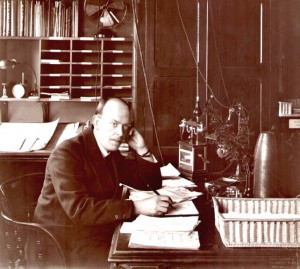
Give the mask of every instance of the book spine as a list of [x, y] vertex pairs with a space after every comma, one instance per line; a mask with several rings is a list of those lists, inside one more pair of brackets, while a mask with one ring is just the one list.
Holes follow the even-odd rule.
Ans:
[[59, 35], [59, 1], [55, 1], [54, 6], [54, 15], [53, 13], [54, 20], [54, 31], [53, 35], [54, 37], [58, 37]]
[[78, 7], [79, 3], [78, 0], [73, 0], [72, 5], [72, 25], [71, 29], [72, 31], [72, 37], [78, 37]]
[[50, 0], [48, 0], [47, 3], [46, 7], [47, 9], [47, 24], [46, 28], [47, 30], [46, 35], [47, 37], [51, 36], [52, 33], [51, 28], [52, 30], [51, 19], [51, 4]]
[[29, 17], [28, 19], [29, 14], [28, 9], [29, 11], [29, 0], [25, 0], [24, 5], [24, 36], [29, 36], [29, 28], [28, 30], [29, 23], [29, 19], [28, 21]]
[[11, 0], [6, 0], [6, 36], [10, 36], [11, 34]]
[[6, 36], [6, 21], [7, 17], [6, 19], [7, 13], [6, 9], [7, 5], [7, 1], [5, 0], [3, 0], [3, 25], [2, 32], [2, 36]]
[[18, 3], [18, 36], [24, 36], [24, 17], [25, 13], [24, 15], [25, 9], [24, 4], [24, 0], [19, 0]]
[[11, 0], [11, 36], [16, 36], [17, 34], [17, 0]]
[[3, 21], [4, 23], [3, 16], [3, 0], [0, 0], [0, 36], [4, 35], [3, 34]]
[[34, 19], [35, 23], [34, 32], [34, 36], [36, 37], [40, 37], [41, 35], [41, 22], [42, 24], [41, 17], [41, 5], [40, 1], [36, 1], [34, 15], [35, 13]]
[[30, 1], [30, 6], [29, 11], [30, 9], [29, 14], [30, 14], [29, 17], [29, 36], [32, 37], [34, 36], [34, 5], [33, 1], [34, 0]]

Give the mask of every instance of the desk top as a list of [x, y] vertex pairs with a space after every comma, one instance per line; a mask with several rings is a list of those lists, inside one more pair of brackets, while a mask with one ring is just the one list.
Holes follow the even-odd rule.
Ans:
[[234, 268], [299, 268], [300, 262], [300, 248], [232, 248], [224, 246], [218, 232], [215, 227], [214, 220], [213, 208], [203, 200], [199, 203], [203, 203], [200, 210], [199, 209], [201, 222], [198, 229], [201, 246], [199, 250], [184, 250], [132, 249], [128, 248], [128, 243], [130, 238], [130, 234], [124, 234], [120, 233], [120, 229], [121, 225], [117, 228], [114, 234], [108, 260], [114, 265], [116, 269], [118, 264], [125, 264], [129, 265], [142, 264], [146, 266], [151, 264], [152, 268], [159, 268], [152, 265], [177, 266], [181, 268], [195, 268], [196, 265], [202, 268]]

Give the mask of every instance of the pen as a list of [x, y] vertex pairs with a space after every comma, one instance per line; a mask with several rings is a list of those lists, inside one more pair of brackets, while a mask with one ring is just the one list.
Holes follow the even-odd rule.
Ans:
[[157, 195], [161, 195], [160, 194], [157, 190], [153, 189], [148, 183], [147, 187]]
[[126, 187], [131, 190], [138, 191], [138, 190], [132, 187], [122, 183], [119, 183], [119, 186], [123, 186]]
[[[147, 187], [157, 195], [161, 195], [160, 194], [157, 190], [153, 189], [148, 183]], [[171, 203], [170, 206], [173, 210], [174, 208], [172, 204]]]

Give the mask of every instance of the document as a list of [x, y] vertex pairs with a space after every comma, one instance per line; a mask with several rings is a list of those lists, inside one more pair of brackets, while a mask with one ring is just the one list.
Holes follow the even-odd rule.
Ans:
[[198, 232], [193, 232], [189, 233], [183, 232], [172, 232], [150, 231], [134, 231], [131, 235], [128, 247], [131, 248], [143, 248], [166, 249], [190, 250], [199, 249], [200, 245], [199, 237]]
[[[161, 195], [166, 195], [170, 197], [174, 203], [180, 203], [180, 202], [192, 200], [203, 194], [202, 192], [192, 191], [191, 191], [184, 187], [170, 187], [166, 186], [157, 190], [157, 192]], [[139, 200], [147, 198], [154, 195], [153, 191], [143, 191], [131, 189], [129, 199], [134, 200]]]
[[190, 233], [191, 232], [196, 228], [199, 223], [198, 216], [190, 216], [168, 217], [155, 217], [143, 215], [139, 215], [135, 220], [131, 222], [132, 227], [132, 231], [136, 231], [140, 230], [147, 231], [159, 231], [186, 232]]
[[166, 216], [181, 216], [194, 215], [198, 215], [199, 213], [199, 212], [196, 207], [192, 201], [186, 201], [178, 203], [172, 205], [173, 209], [172, 207], [166, 214]]
[[200, 245], [198, 232], [194, 231], [199, 223], [198, 216], [180, 217], [155, 217], [140, 215], [132, 222], [124, 222], [121, 228], [121, 233], [131, 233], [130, 241], [128, 246], [131, 248], [145, 248], [168, 249], [198, 249]]
[[180, 177], [176, 177], [178, 178], [164, 178], [162, 182], [162, 186], [175, 187], [183, 187], [190, 188], [197, 187], [197, 185], [193, 182], [187, 179]]
[[164, 166], [160, 168], [161, 174], [163, 178], [177, 177], [181, 174], [180, 173], [170, 162], [169, 164]]
[[43, 123], [0, 123], [0, 151], [5, 152], [25, 152], [43, 149], [47, 144], [53, 135], [58, 123], [59, 119], [51, 122]]

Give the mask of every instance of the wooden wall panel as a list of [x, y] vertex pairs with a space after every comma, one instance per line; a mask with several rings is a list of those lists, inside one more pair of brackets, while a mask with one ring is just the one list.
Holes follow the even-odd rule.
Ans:
[[[272, 96], [270, 88], [270, 13], [271, 5], [270, 0], [216, 0], [212, 1], [200, 0], [200, 47], [200, 60], [199, 67], [204, 80], [207, 76], [209, 88], [200, 76], [199, 86], [202, 109], [204, 108], [205, 98], [211, 94], [209, 87], [212, 89], [215, 96], [227, 109], [223, 110], [225, 116], [227, 115], [229, 106], [238, 98], [249, 112], [251, 119], [250, 124], [256, 134], [263, 130], [270, 130], [270, 100]], [[143, 50], [149, 89], [160, 145], [164, 156], [178, 156], [178, 146], [179, 130], [178, 125], [183, 118], [190, 118], [195, 104], [196, 90], [196, 66], [192, 53], [196, 54], [197, 20], [197, 1], [169, 0], [162, 0], [158, 1], [140, 1], [139, 7], [143, 16], [139, 22], [140, 32], [142, 34]], [[138, 118], [144, 117], [145, 134], [152, 148], [157, 146], [150, 110], [147, 106], [147, 94], [143, 92], [145, 88], [142, 74], [138, 71], [138, 107], [142, 104], [146, 104], [146, 108], [138, 113]], [[263, 4], [263, 63], [260, 62], [260, 33], [261, 4]], [[177, 3], [179, 4], [180, 14], [186, 30], [188, 41], [184, 33], [179, 15]]]
[[[195, 63], [189, 45], [190, 41], [191, 49], [195, 55], [196, 47], [197, 11], [197, 0], [190, 0], [189, 3], [183, 0], [178, 1], [178, 6], [176, 5], [176, 1], [164, 0], [159, 1], [156, 1], [154, 39], [155, 37], [154, 58], [155, 67], [159, 68], [163, 67], [168, 68], [174, 68], [179, 67], [180, 69], [185, 68], [195, 67]], [[189, 40], [187, 40], [184, 30], [185, 29]]]
[[163, 77], [156, 81], [154, 85], [154, 104], [155, 118], [161, 144], [165, 147], [170, 147], [176, 145], [180, 141], [180, 137], [179, 126], [181, 119], [185, 118], [187, 120], [191, 118], [193, 110], [193, 107], [186, 104], [193, 104], [194, 100], [194, 94], [191, 94], [195, 84], [195, 78], [191, 77]]

